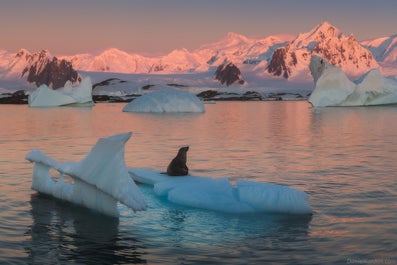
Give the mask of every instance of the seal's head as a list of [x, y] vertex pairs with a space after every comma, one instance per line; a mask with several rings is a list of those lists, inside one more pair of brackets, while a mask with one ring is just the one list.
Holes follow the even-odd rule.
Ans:
[[189, 146], [183, 146], [185, 147], [181, 147], [178, 152], [177, 157], [183, 159], [186, 163], [187, 157], [187, 153], [189, 149]]

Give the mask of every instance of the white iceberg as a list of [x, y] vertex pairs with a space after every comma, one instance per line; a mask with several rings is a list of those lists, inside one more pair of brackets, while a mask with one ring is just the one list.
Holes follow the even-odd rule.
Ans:
[[309, 66], [315, 83], [315, 88], [308, 100], [314, 107], [339, 106], [365, 106], [376, 105], [393, 104], [397, 103], [397, 80], [383, 77], [380, 73], [378, 69], [373, 69], [361, 78], [357, 84], [349, 80], [345, 73], [338, 67], [331, 65], [322, 58], [318, 56], [312, 56], [311, 61]]
[[[26, 159], [35, 163], [32, 178], [32, 189], [37, 191], [66, 201], [84, 206], [107, 215], [116, 217], [119, 215], [117, 207], [117, 202], [121, 202], [135, 211], [145, 210], [147, 206], [142, 193], [130, 177], [124, 161], [124, 146], [131, 136], [131, 133], [125, 133], [116, 135], [106, 138], [99, 139], [91, 151], [84, 159], [77, 163], [71, 162], [58, 162], [47, 156], [39, 150], [34, 150], [27, 154]], [[51, 168], [57, 170], [60, 174], [59, 179], [54, 179], [50, 174]], [[74, 183], [67, 183], [63, 180], [65, 176], [70, 176]]]
[[166, 197], [169, 201], [186, 206], [217, 211], [227, 213], [241, 214], [242, 213], [254, 213], [267, 212], [289, 214], [309, 214], [312, 212], [307, 200], [309, 196], [305, 192], [282, 185], [249, 181], [237, 181], [235, 186], [226, 178], [215, 179], [214, 178], [194, 176], [172, 177], [153, 170], [140, 168], [130, 168], [129, 172], [131, 176], [135, 181], [153, 186], [153, 190], [156, 195]]
[[85, 77], [80, 83], [77, 87], [73, 87], [70, 81], [66, 82], [64, 87], [56, 90], [51, 89], [47, 86], [43, 84], [28, 96], [28, 103], [30, 107], [50, 107], [70, 105], [77, 104], [92, 104], [92, 83], [90, 77]]
[[182, 91], [170, 88], [164, 88], [141, 96], [127, 104], [123, 109], [124, 112], [163, 113], [171, 113], [186, 112], [201, 113], [205, 112], [205, 108], [203, 102], [195, 95], [191, 93], [186, 91]]

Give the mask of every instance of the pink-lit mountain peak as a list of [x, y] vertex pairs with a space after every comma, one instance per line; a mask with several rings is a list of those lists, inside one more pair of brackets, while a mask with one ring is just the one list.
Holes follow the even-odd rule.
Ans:
[[318, 43], [323, 42], [330, 39], [340, 39], [343, 35], [339, 29], [327, 22], [324, 22], [318, 25], [308, 32], [304, 33], [300, 33], [292, 43], [291, 41], [291, 45], [296, 46], [304, 47], [308, 47], [313, 46], [314, 42]]
[[359, 76], [365, 73], [372, 68], [379, 68], [378, 64], [369, 51], [360, 45], [353, 35], [347, 36], [341, 33], [339, 29], [327, 22], [323, 22], [315, 27], [310, 31], [306, 33], [300, 34], [292, 41], [287, 44], [283, 47], [276, 50], [272, 57], [272, 59], [267, 68], [268, 72], [277, 76], [282, 76], [286, 78], [308, 75], [308, 65], [312, 55], [317, 55], [323, 58], [332, 64], [341, 67], [349, 76]]
[[331, 23], [325, 21], [318, 25], [311, 31], [308, 33], [313, 35], [315, 39], [338, 38], [340, 38], [342, 34], [341, 31], [334, 26], [330, 24]]
[[212, 43], [206, 44], [200, 47], [199, 50], [209, 49], [213, 50], [228, 49], [233, 47], [244, 46], [248, 45], [248, 44], [252, 43], [252, 40], [240, 34], [232, 32], [228, 32], [224, 37], [217, 41]]

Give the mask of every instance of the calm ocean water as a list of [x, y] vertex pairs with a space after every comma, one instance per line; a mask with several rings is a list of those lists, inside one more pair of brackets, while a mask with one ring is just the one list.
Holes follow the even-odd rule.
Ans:
[[[397, 264], [397, 106], [313, 109], [306, 101], [295, 102], [221, 102], [206, 106], [206, 114], [187, 114], [165, 115], [122, 113], [123, 104], [98, 104], [91, 108], [59, 108], [37, 109], [14, 105], [0, 105], [0, 264], [225, 264]], [[149, 205], [147, 212], [134, 213], [120, 204], [121, 217], [117, 220], [104, 217], [91, 211], [40, 195], [30, 189], [31, 183], [32, 165], [25, 160], [25, 156], [30, 150], [38, 148], [59, 161], [77, 161], [83, 158], [99, 138], [131, 130], [134, 134], [126, 146], [126, 164], [131, 167], [147, 167], [163, 171], [180, 146], [189, 144], [188, 165], [192, 174], [219, 177], [226, 176], [233, 180], [243, 179], [284, 184], [307, 192], [314, 212], [312, 216], [294, 216], [265, 214], [243, 215], [230, 215], [184, 207], [169, 203], [153, 196], [148, 188], [141, 186]]]

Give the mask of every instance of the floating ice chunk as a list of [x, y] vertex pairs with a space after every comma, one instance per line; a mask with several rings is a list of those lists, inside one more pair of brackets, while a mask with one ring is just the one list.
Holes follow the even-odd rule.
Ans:
[[28, 96], [28, 102], [30, 107], [47, 107], [62, 106], [74, 104], [92, 104], [92, 85], [90, 77], [85, 77], [77, 87], [73, 87], [70, 81], [66, 82], [64, 87], [56, 90], [51, 89], [47, 86], [43, 84]]
[[[124, 161], [124, 146], [131, 136], [131, 133], [125, 133], [105, 138], [99, 139], [89, 154], [81, 161], [76, 163], [70, 162], [60, 163], [42, 153], [40, 150], [34, 150], [27, 154], [26, 159], [35, 163], [33, 172], [32, 189], [55, 197], [63, 200], [82, 205], [105, 214], [113, 216], [118, 216], [117, 203], [118, 201], [136, 211], [146, 209], [146, 204], [144, 198], [136, 184], [131, 180]], [[57, 181], [50, 176], [50, 168], [56, 169], [61, 175]], [[62, 175], [70, 176], [74, 180], [74, 184], [64, 183]]]
[[309, 98], [309, 102], [315, 107], [338, 106], [363, 106], [374, 105], [393, 104], [397, 103], [397, 81], [393, 79], [389, 79], [382, 76], [377, 68], [368, 72], [367, 74], [360, 78], [360, 82], [356, 84], [348, 79], [346, 75], [341, 69], [330, 64], [322, 58], [318, 56], [312, 56], [311, 61], [309, 66], [315, 83], [315, 88]]
[[313, 77], [315, 81], [316, 86], [314, 90], [309, 98], [309, 102], [316, 106], [334, 106], [340, 104], [353, 92], [355, 88], [355, 84], [349, 80], [341, 68], [336, 67], [330, 64], [321, 58], [317, 56], [312, 56], [311, 62], [309, 66]]
[[307, 214], [311, 213], [311, 209], [307, 201], [309, 196], [304, 192], [285, 186], [273, 184], [244, 181], [238, 181], [237, 186], [233, 186], [227, 178], [214, 179], [214, 178], [194, 176], [172, 177], [149, 169], [135, 168], [130, 168], [129, 173], [133, 179], [145, 184], [152, 185], [154, 194], [165, 197], [170, 201], [181, 205], [198, 208], [211, 210], [228, 213], [248, 213], [271, 212], [293, 214]]
[[174, 89], [169, 88], [165, 88], [143, 95], [127, 104], [123, 109], [124, 112], [145, 112], [162, 113], [169, 112], [173, 113], [178, 112], [191, 112], [200, 113], [205, 112], [205, 108], [203, 102], [201, 102], [197, 96], [189, 92], [185, 91], [181, 91]]

